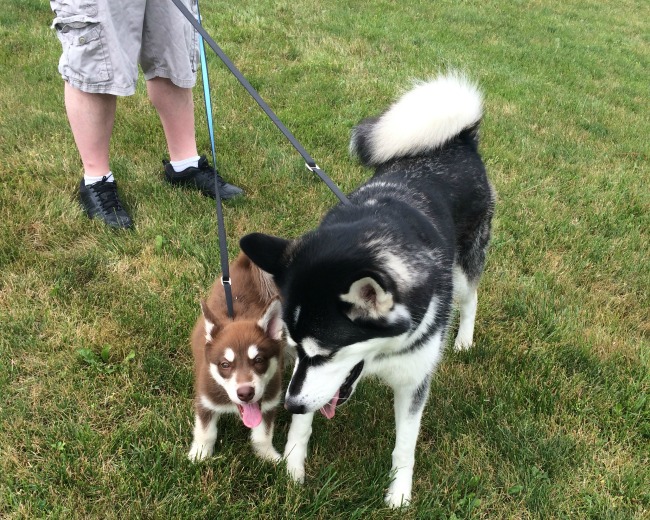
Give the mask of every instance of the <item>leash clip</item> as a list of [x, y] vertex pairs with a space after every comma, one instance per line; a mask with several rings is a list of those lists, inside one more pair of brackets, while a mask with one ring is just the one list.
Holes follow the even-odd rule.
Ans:
[[306, 168], [311, 171], [311, 172], [316, 173], [316, 170], [320, 170], [320, 168], [315, 162], [313, 166], [308, 163], [305, 163]]
[[231, 280], [228, 276], [228, 278], [224, 279], [223, 275], [220, 279], [222, 284], [223, 285], [227, 284], [231, 286], [232, 286]]

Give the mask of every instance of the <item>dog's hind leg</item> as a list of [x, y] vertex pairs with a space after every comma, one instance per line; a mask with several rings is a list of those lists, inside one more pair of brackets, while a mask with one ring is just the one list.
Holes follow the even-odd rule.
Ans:
[[282, 459], [280, 455], [275, 449], [272, 444], [272, 440], [274, 428], [275, 410], [271, 410], [264, 413], [262, 422], [251, 430], [251, 441], [255, 452], [258, 457], [273, 462], [277, 462]]
[[312, 432], [313, 412], [301, 415], [293, 415], [285, 448], [284, 455], [287, 465], [287, 469], [291, 477], [296, 481], [300, 483], [304, 483], [305, 473], [305, 462], [308, 444]]
[[428, 375], [420, 385], [394, 386], [394, 403], [396, 434], [396, 441], [392, 456], [392, 467], [391, 471], [393, 478], [385, 498], [386, 503], [391, 507], [396, 508], [409, 505], [411, 498], [412, 481], [416, 446], [424, 406], [429, 390], [430, 378]]
[[457, 351], [467, 349], [472, 346], [478, 298], [477, 291], [478, 279], [475, 284], [469, 280], [462, 268], [455, 266], [453, 272], [454, 298], [457, 302], [460, 314], [458, 332], [454, 344], [454, 349]]
[[197, 411], [195, 417], [194, 436], [192, 445], [188, 457], [192, 461], [200, 461], [212, 455], [217, 437], [217, 424], [218, 414], [212, 411], [197, 407]]
[[491, 221], [494, 208], [495, 192], [488, 183], [486, 187], [485, 211], [474, 228], [462, 234], [457, 245], [456, 257], [453, 274], [454, 298], [458, 304], [460, 313], [459, 327], [453, 348], [457, 351], [467, 349], [472, 346], [478, 298], [477, 297], [477, 290], [486, 259], [486, 255], [491, 233]]

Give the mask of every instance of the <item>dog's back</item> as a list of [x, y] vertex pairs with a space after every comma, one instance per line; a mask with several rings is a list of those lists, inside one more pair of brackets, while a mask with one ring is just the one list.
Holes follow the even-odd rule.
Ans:
[[[361, 188], [351, 195], [351, 200], [362, 205], [372, 204], [374, 200], [395, 198], [424, 213], [438, 226], [447, 224], [454, 227], [455, 255], [459, 261], [471, 255], [472, 249], [485, 247], [489, 238], [489, 228], [494, 206], [494, 194], [478, 151], [480, 122], [482, 117], [482, 95], [475, 85], [459, 74], [448, 74], [433, 81], [418, 84], [378, 117], [365, 119], [354, 128], [350, 144], [350, 151], [359, 158], [364, 165], [375, 168], [375, 176]], [[472, 279], [479, 275], [478, 264], [473, 266], [464, 261]], [[477, 234], [483, 236], [479, 244], [475, 243]]]
[[[271, 276], [257, 267], [244, 253], [240, 253], [229, 265], [232, 291], [234, 316], [236, 320], [248, 318], [259, 318], [270, 302], [279, 295]], [[215, 281], [206, 302], [216, 319], [224, 323], [230, 319], [228, 315], [224, 289], [220, 279]]]

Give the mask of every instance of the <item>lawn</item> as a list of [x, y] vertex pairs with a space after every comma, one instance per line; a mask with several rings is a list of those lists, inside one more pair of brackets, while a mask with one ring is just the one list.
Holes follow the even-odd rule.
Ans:
[[[370, 175], [346, 153], [350, 130], [361, 118], [378, 113], [417, 78], [428, 78], [447, 68], [465, 70], [486, 93], [481, 150], [498, 197], [492, 245], [480, 292], [474, 349], [462, 354], [447, 352], [434, 379], [419, 438], [411, 509], [395, 512], [383, 506], [394, 436], [391, 394], [386, 387], [367, 380], [332, 422], [316, 417], [304, 486], [293, 485], [283, 470], [253, 457], [244, 426], [233, 418], [222, 421], [214, 457], [195, 465], [186, 460], [193, 426], [191, 357], [188, 340], [202, 298], [220, 271], [214, 203], [193, 192], [174, 189], [162, 182], [161, 159], [166, 157], [164, 135], [141, 80], [135, 97], [120, 99], [112, 147], [112, 167], [137, 228], [119, 233], [86, 219], [75, 198], [82, 170], [63, 107], [63, 85], [56, 68], [60, 50], [47, 1], [4, 0], [0, 21], [0, 518], [289, 518], [650, 519], [650, 199], [649, 138], [650, 3], [638, 1], [347, 1], [312, 2], [301, 0], [201, 4], [205, 27], [341, 190], [350, 191]], [[208, 49], [220, 172], [247, 191], [244, 200], [224, 205], [230, 258], [237, 254], [239, 237], [254, 230], [293, 238], [315, 226], [327, 208], [338, 202]], [[201, 89], [195, 88], [200, 152], [210, 155]], [[291, 418], [280, 412], [274, 444], [281, 450]]]

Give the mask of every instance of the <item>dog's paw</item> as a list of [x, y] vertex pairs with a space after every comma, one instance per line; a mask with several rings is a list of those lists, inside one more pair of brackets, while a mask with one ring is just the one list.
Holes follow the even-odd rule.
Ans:
[[213, 454], [213, 447], [206, 444], [198, 443], [193, 443], [190, 450], [188, 454], [188, 459], [193, 462], [198, 462], [203, 460], [209, 457]]
[[454, 344], [454, 351], [458, 352], [467, 350], [471, 348], [473, 343], [473, 337], [466, 338], [468, 337], [463, 337], [459, 334], [456, 338]]
[[394, 480], [389, 487], [388, 491], [385, 496], [385, 502], [389, 507], [394, 508], [408, 507], [410, 505], [411, 497], [411, 487], [410, 483], [406, 485], [405, 484], [401, 484], [396, 480]]
[[287, 470], [291, 478], [296, 482], [303, 485], [305, 478], [305, 471], [304, 464], [297, 464], [293, 463], [287, 458]]
[[385, 501], [388, 506], [395, 509], [403, 507], [408, 507], [410, 504], [410, 496], [404, 495], [400, 493], [395, 494], [388, 492], [385, 497]]
[[280, 462], [282, 459], [281, 455], [277, 452], [273, 446], [262, 446], [253, 444], [253, 446], [255, 453], [260, 459], [276, 463]]

